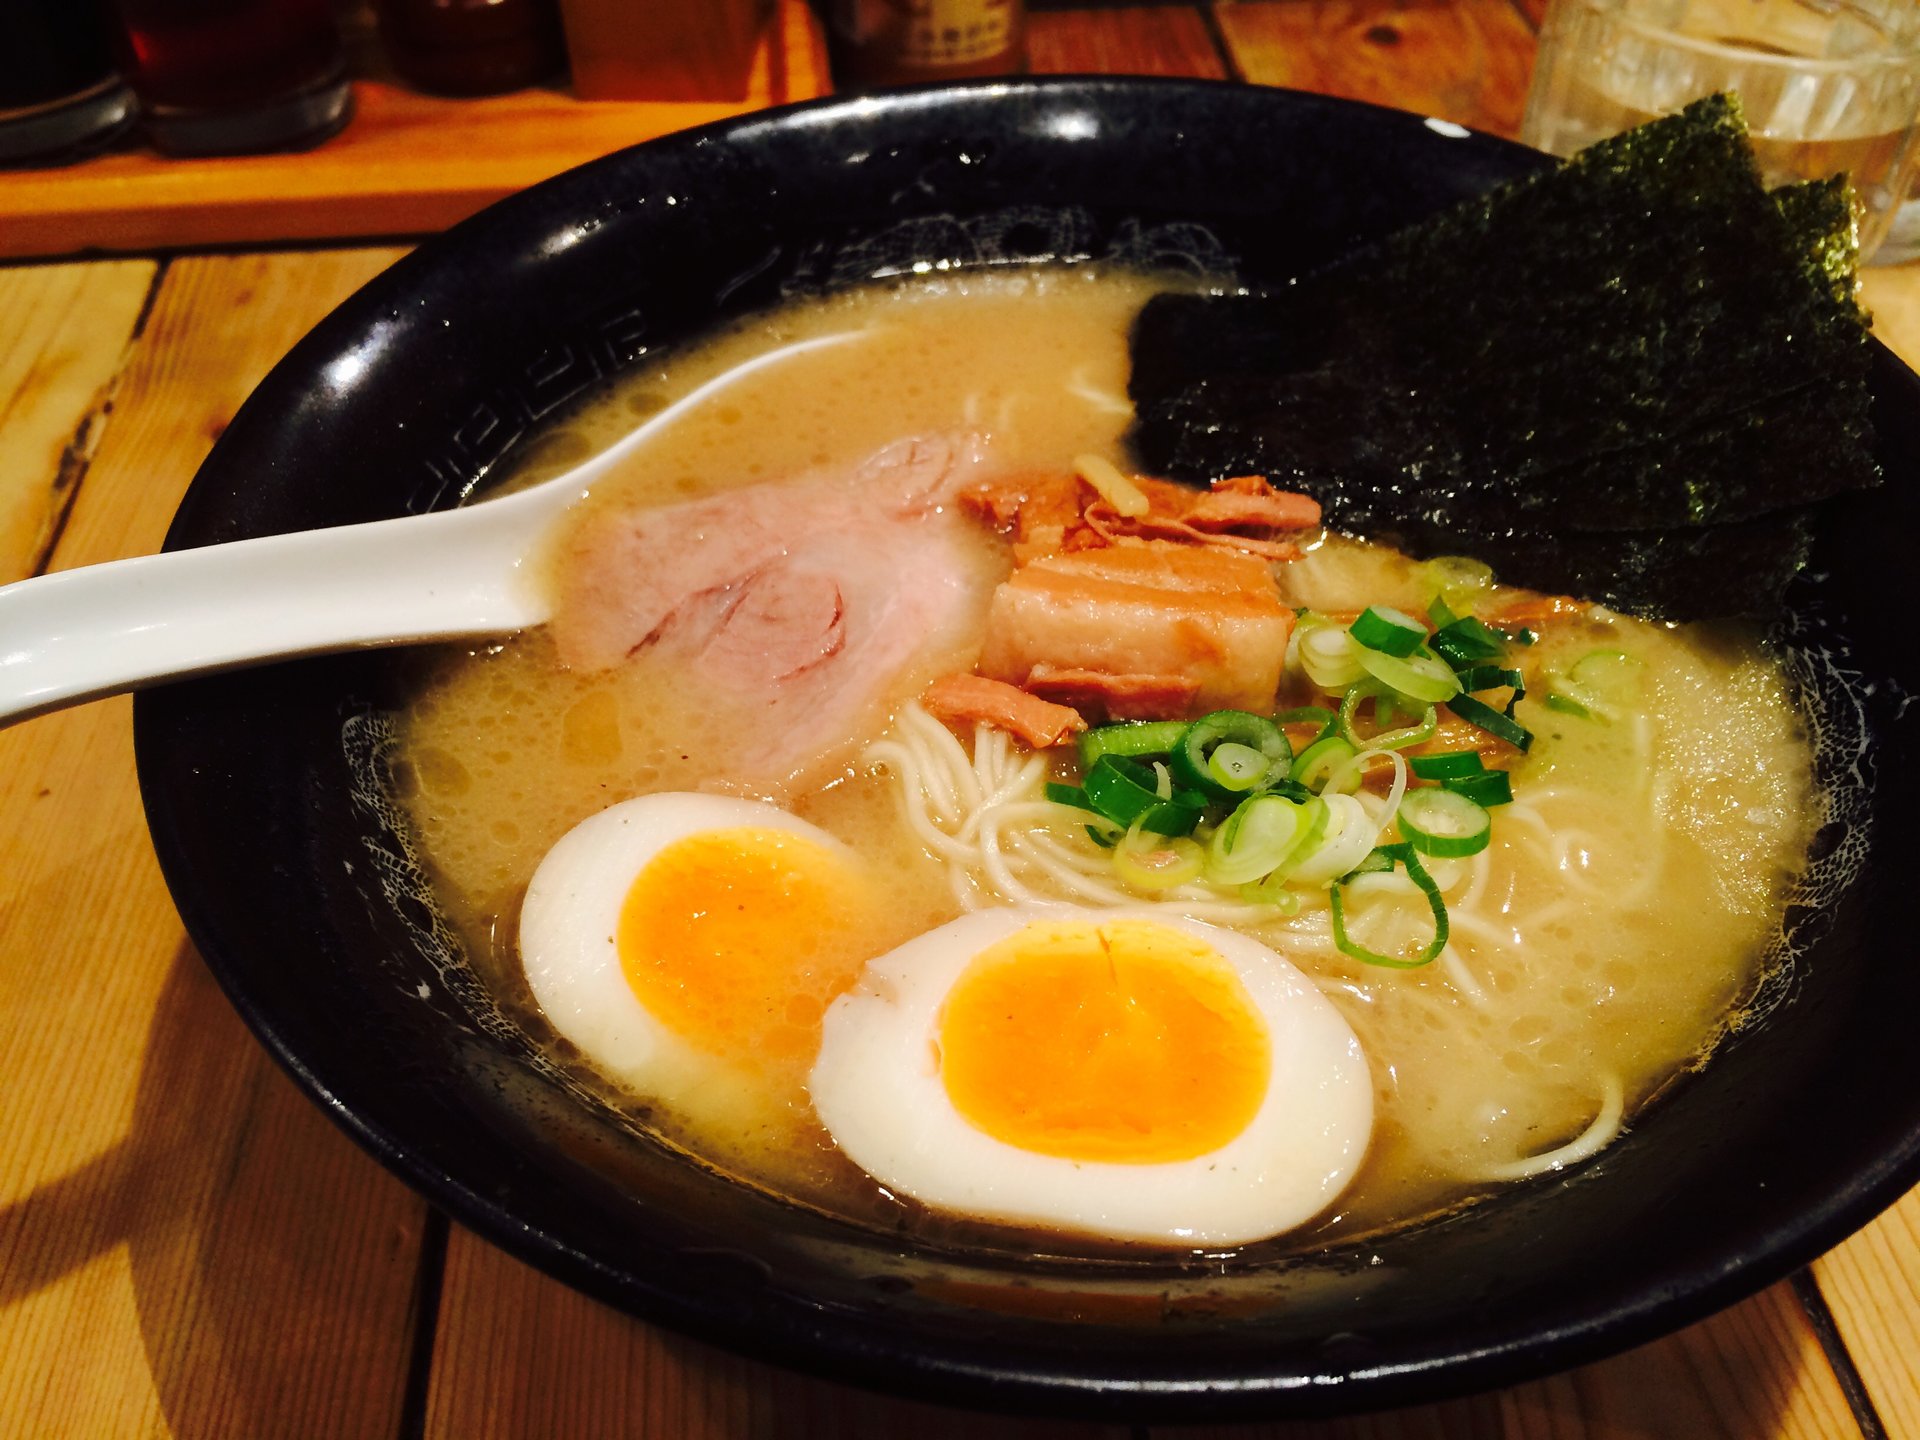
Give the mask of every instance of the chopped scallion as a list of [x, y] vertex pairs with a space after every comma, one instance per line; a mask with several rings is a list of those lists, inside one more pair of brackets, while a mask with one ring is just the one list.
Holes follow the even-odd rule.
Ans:
[[[1185, 728], [1169, 755], [1168, 764], [1175, 779], [1183, 786], [1217, 800], [1230, 800], [1249, 789], [1273, 767], [1280, 767], [1283, 775], [1293, 759], [1292, 747], [1279, 727], [1269, 718], [1238, 710], [1220, 710], [1202, 717]], [[1213, 772], [1212, 757], [1229, 743], [1263, 761], [1241, 784]]]
[[1390, 656], [1406, 657], [1426, 640], [1426, 629], [1417, 621], [1392, 607], [1368, 606], [1349, 628], [1349, 634], [1358, 645]]
[[1451, 778], [1481, 774], [1486, 770], [1478, 750], [1457, 750], [1408, 757], [1412, 774], [1421, 779], [1443, 781]]
[[1449, 708], [1462, 720], [1524, 751], [1530, 748], [1533, 739], [1532, 732], [1515, 720], [1489, 705], [1470, 696], [1460, 694], [1448, 702]]
[[1155, 773], [1133, 760], [1109, 754], [1101, 756], [1084, 776], [1084, 792], [1093, 810], [1118, 824], [1132, 826], [1137, 820], [1147, 829], [1163, 835], [1179, 835], [1191, 832], [1203, 813], [1201, 798], [1176, 791], [1165, 797], [1158, 792]]
[[1113, 857], [1115, 870], [1125, 882], [1139, 889], [1153, 891], [1169, 889], [1199, 877], [1204, 867], [1206, 853], [1198, 843], [1190, 839], [1150, 833], [1137, 821], [1116, 846]]
[[1458, 794], [1486, 809], [1511, 803], [1513, 799], [1510, 774], [1503, 770], [1489, 770], [1482, 773], [1448, 778], [1441, 781], [1441, 789]]
[[1504, 655], [1505, 640], [1499, 633], [1475, 617], [1466, 616], [1440, 628], [1428, 643], [1431, 649], [1456, 670], [1497, 660]]
[[1356, 752], [1356, 747], [1342, 736], [1328, 736], [1303, 750], [1293, 764], [1289, 778], [1311, 790], [1323, 784], [1333, 769]]
[[1409, 877], [1426, 898], [1435, 923], [1435, 935], [1416, 957], [1389, 956], [1368, 950], [1350, 939], [1345, 926], [1343, 889], [1347, 881], [1344, 877], [1333, 885], [1330, 894], [1332, 927], [1336, 946], [1341, 952], [1366, 963], [1401, 969], [1419, 968], [1436, 959], [1447, 943], [1450, 928], [1446, 909], [1437, 884], [1421, 864], [1410, 845], [1399, 844], [1377, 848], [1372, 854], [1387, 856], [1405, 866]]
[[1458, 675], [1462, 691], [1470, 693], [1493, 689], [1506, 688], [1524, 689], [1524, 676], [1520, 670], [1490, 665], [1478, 665], [1460, 671]]
[[1359, 666], [1375, 679], [1414, 702], [1428, 705], [1443, 702], [1459, 692], [1460, 686], [1450, 666], [1435, 655], [1418, 651], [1405, 658], [1391, 656], [1361, 647], [1355, 652]]
[[1225, 886], [1236, 886], [1254, 881], [1276, 870], [1291, 852], [1307, 822], [1304, 807], [1277, 796], [1263, 795], [1244, 801], [1215, 831], [1209, 843], [1205, 875], [1210, 882]]
[[1089, 770], [1103, 754], [1130, 757], [1157, 756], [1169, 753], [1187, 728], [1184, 721], [1141, 721], [1117, 723], [1091, 728], [1079, 734], [1077, 745], [1083, 771]]
[[1477, 854], [1489, 845], [1492, 819], [1485, 808], [1451, 788], [1411, 790], [1403, 799], [1395, 818], [1407, 842], [1420, 853], [1452, 859]]

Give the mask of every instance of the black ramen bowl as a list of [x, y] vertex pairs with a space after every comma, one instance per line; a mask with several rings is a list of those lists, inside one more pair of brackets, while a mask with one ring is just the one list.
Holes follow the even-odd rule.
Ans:
[[[155, 845], [187, 927], [235, 1005], [275, 1057], [362, 1145], [464, 1224], [553, 1275], [629, 1311], [762, 1358], [923, 1399], [1038, 1412], [1190, 1420], [1316, 1414], [1394, 1405], [1517, 1381], [1652, 1338], [1744, 1296], [1818, 1255], [1920, 1178], [1920, 1091], [1909, 1074], [1920, 972], [1911, 960], [1916, 765], [1887, 764], [1819, 844], [1867, 857], [1845, 893], [1791, 921], [1802, 952], [1769, 1008], [1596, 1159], [1438, 1222], [1281, 1263], [1195, 1257], [1092, 1261], [956, 1248], [859, 1227], [734, 1184], [622, 1124], [553, 1080], [471, 977], [379, 790], [384, 724], [406, 667], [366, 651], [199, 681], [142, 695], [135, 710], [140, 776]], [[930, 264], [985, 265], [1063, 259], [1190, 267], [1272, 283], [1545, 161], [1530, 151], [1416, 116], [1287, 92], [1198, 82], [1076, 79], [958, 87], [803, 106], [647, 143], [534, 187], [423, 246], [344, 304], [280, 363], [241, 410], [195, 480], [167, 541], [174, 548], [452, 506], [546, 423], [634, 361], [785, 298]], [[1856, 682], [1809, 698], [1891, 756], [1913, 742], [1902, 701], [1920, 689], [1907, 605], [1885, 604], [1920, 525], [1920, 380], [1880, 350], [1875, 378], [1887, 488], [1834, 507], [1794, 600], [1802, 642]]]

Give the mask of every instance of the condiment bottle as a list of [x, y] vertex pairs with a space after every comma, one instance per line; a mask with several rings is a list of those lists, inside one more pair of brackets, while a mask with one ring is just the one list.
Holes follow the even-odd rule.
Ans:
[[1012, 73], [1025, 69], [1025, 0], [830, 0], [829, 18], [832, 67], [836, 88], [846, 89], [952, 80]]
[[375, 0], [381, 34], [391, 62], [401, 78], [421, 90], [444, 95], [474, 96], [520, 89], [556, 75], [565, 61], [555, 0]]

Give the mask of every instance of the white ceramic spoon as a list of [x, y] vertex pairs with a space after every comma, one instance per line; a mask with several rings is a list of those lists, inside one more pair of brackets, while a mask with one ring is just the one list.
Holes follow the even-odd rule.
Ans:
[[242, 541], [76, 568], [0, 587], [0, 725], [146, 684], [279, 659], [370, 646], [505, 633], [544, 623], [550, 608], [530, 566], [556, 517], [645, 441], [720, 391], [783, 360], [877, 333], [861, 329], [800, 341], [769, 352], [708, 381], [581, 466], [524, 491], [454, 510]]

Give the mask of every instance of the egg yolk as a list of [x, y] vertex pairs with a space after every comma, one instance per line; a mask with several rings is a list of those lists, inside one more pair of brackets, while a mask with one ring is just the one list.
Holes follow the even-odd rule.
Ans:
[[871, 903], [861, 876], [846, 859], [799, 835], [775, 829], [744, 828], [704, 832], [665, 845], [637, 875], [622, 905], [615, 945], [627, 983], [646, 1011], [683, 1038], [710, 1052], [769, 1069], [809, 1062], [818, 1046], [822, 1013], [834, 997], [850, 985], [868, 953], [861, 940]]
[[1218, 1149], [1243, 1131], [1265, 1100], [1271, 1061], [1267, 1030], [1233, 967], [1211, 945], [1183, 931], [1145, 921], [1036, 922], [979, 953], [949, 991], [938, 1025], [941, 1080], [957, 1111], [978, 1129], [1018, 1149], [1072, 1160], [1146, 1164], [1190, 1159]]

